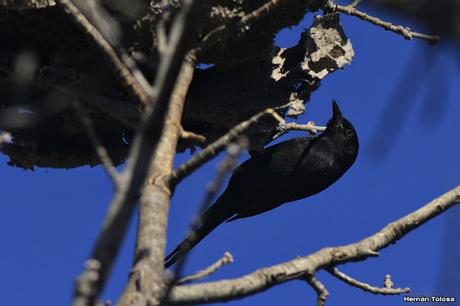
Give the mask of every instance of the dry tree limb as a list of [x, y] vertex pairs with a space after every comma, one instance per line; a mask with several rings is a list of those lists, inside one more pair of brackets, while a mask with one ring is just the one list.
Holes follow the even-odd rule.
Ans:
[[[128, 227], [140, 190], [146, 179], [152, 171], [150, 165], [153, 154], [156, 150], [163, 132], [166, 115], [170, 108], [170, 98], [176, 83], [176, 79], [182, 66], [188, 67], [184, 73], [184, 79], [193, 75], [194, 61], [192, 55], [184, 64], [184, 56], [187, 51], [187, 46], [185, 40], [193, 14], [190, 13], [193, 5], [193, 1], [185, 1], [183, 8], [176, 19], [170, 33], [168, 49], [163, 55], [155, 81], [153, 95], [143, 112], [138, 132], [134, 138], [128, 158], [128, 164], [121, 176], [122, 182], [119, 189], [115, 194], [110, 204], [100, 232], [90, 258], [100, 262], [99, 274], [96, 282], [85, 270], [78, 278], [75, 287], [73, 306], [80, 306], [94, 305], [104, 286]], [[88, 283], [92, 290], [83, 291], [79, 288], [87, 288]], [[155, 275], [162, 272], [156, 271]], [[188, 86], [182, 89], [187, 90]]]
[[185, 59], [173, 92], [171, 96], [171, 100], [163, 131], [151, 162], [148, 179], [141, 192], [139, 203], [139, 221], [135, 252], [135, 259], [127, 285], [117, 305], [133, 305], [133, 299], [140, 301], [149, 301], [156, 305], [163, 294], [164, 286], [164, 271], [163, 258], [165, 253], [167, 221], [170, 200], [172, 191], [164, 179], [171, 173], [177, 145], [181, 132], [181, 121], [185, 97], [192, 79], [195, 66], [195, 58], [191, 54]]
[[220, 301], [226, 301], [252, 295], [288, 281], [312, 276], [317, 271], [345, 263], [365, 260], [369, 257], [378, 255], [378, 251], [396, 242], [407, 234], [460, 202], [460, 186], [457, 186], [419, 209], [389, 224], [376, 233], [358, 242], [343, 246], [325, 248], [309, 255], [270, 267], [261, 269], [247, 275], [235, 279], [173, 287], [169, 302], [173, 304], [189, 304], [212, 303]]
[[305, 278], [305, 279], [316, 292], [317, 294], [317, 299], [316, 306], [324, 306], [327, 299], [329, 295], [329, 293], [325, 286], [318, 280], [312, 275]]
[[[389, 295], [397, 295], [409, 292], [411, 288], [405, 287], [407, 288], [392, 288], [392, 283], [391, 285], [387, 285], [383, 288], [372, 286], [366, 283], [361, 282], [355, 279], [340, 271], [334, 267], [335, 268], [326, 269], [330, 274], [350, 285], [359, 288], [363, 290], [374, 294]], [[389, 284], [388, 280], [389, 275], [386, 275], [385, 280], [385, 284]]]
[[228, 252], [225, 252], [222, 258], [221, 258], [208, 267], [195, 273], [195, 274], [187, 276], [182, 278], [177, 281], [177, 284], [183, 284], [194, 281], [196, 280], [205, 278], [212, 274], [222, 267], [224, 265], [228, 264], [233, 263], [234, 260], [232, 254]]
[[206, 141], [206, 137], [202, 135], [189, 131], [184, 130], [182, 129], [180, 137], [184, 140], [191, 141], [195, 143], [203, 143]]
[[114, 66], [117, 72], [123, 81], [124, 85], [130, 89], [134, 95], [143, 105], [147, 105], [150, 100], [149, 92], [151, 92], [150, 86], [144, 88], [142, 85], [131, 72], [123, 60], [127, 58], [125, 53], [122, 58], [102, 35], [88, 20], [73, 3], [71, 0], [57, 0], [57, 1], [75, 22], [79, 26], [91, 37], [98, 47], [102, 50], [104, 54]]
[[429, 35], [421, 33], [411, 31], [410, 27], [406, 27], [399, 25], [394, 25], [391, 23], [370, 15], [356, 9], [355, 6], [343, 6], [335, 4], [331, 1], [328, 1], [325, 7], [333, 12], [337, 12], [352, 16], [358, 17], [360, 19], [366, 21], [390, 31], [403, 36], [406, 39], [410, 40], [414, 38], [423, 39], [433, 44], [438, 42], [440, 39], [440, 37], [436, 35]]
[[278, 138], [286, 134], [290, 131], [296, 130], [297, 131], [305, 131], [311, 134], [311, 135], [315, 135], [320, 131], [325, 131], [327, 127], [320, 126], [316, 126], [314, 122], [310, 121], [306, 124], [298, 124], [294, 122], [287, 123], [281, 124], [277, 127], [278, 133], [272, 138], [274, 139]]
[[88, 135], [89, 138], [96, 150], [96, 152], [100, 160], [103, 165], [105, 170], [111, 179], [115, 187], [118, 189], [120, 182], [119, 174], [114, 166], [112, 161], [106, 149], [100, 140], [95, 131], [92, 123], [90, 119], [85, 112], [81, 106], [79, 101], [73, 99], [72, 106], [79, 118]]
[[355, 0], [350, 4], [345, 7], [353, 8], [357, 7], [363, 0]]

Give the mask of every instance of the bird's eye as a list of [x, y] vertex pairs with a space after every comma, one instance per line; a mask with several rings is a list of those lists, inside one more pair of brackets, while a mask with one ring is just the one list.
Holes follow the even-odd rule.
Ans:
[[347, 136], [351, 136], [353, 134], [352, 130], [347, 128], [346, 130], [345, 128], [345, 135]]

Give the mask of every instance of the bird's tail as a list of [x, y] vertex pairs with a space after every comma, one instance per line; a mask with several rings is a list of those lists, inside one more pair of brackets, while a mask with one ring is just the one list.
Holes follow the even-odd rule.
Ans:
[[220, 205], [223, 199], [221, 197], [207, 210], [203, 216], [201, 225], [198, 229], [194, 231], [194, 237], [189, 236], [183, 241], [165, 258], [164, 263], [165, 267], [167, 268], [183, 258], [185, 254], [189, 251], [203, 239], [213, 230], [219, 225], [228, 219], [233, 216], [227, 212], [225, 205]]

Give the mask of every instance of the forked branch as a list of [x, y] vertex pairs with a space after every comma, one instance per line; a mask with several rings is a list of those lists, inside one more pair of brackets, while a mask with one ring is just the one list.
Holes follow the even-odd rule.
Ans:
[[414, 212], [389, 224], [376, 233], [358, 242], [344, 246], [324, 248], [307, 256], [297, 258], [291, 261], [258, 270], [250, 274], [234, 279], [183, 286], [177, 286], [173, 288], [170, 297], [170, 304], [198, 304], [225, 301], [252, 295], [288, 281], [296, 279], [302, 279], [314, 275], [316, 271], [333, 267], [337, 265], [364, 260], [369, 257], [378, 255], [378, 251], [396, 242], [407, 234], [460, 202], [460, 186], [457, 186]]

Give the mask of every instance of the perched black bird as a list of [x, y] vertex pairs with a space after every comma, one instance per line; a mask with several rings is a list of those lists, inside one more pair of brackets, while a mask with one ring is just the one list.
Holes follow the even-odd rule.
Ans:
[[[297, 200], [319, 193], [337, 181], [351, 166], [357, 157], [359, 146], [357, 135], [355, 129], [349, 121], [343, 117], [337, 104], [333, 101], [333, 116], [328, 123], [325, 131], [317, 137], [300, 137], [276, 144], [266, 149], [263, 154], [254, 156], [240, 165], [234, 172], [226, 189], [217, 200], [206, 212], [202, 218], [202, 224], [197, 230], [190, 249], [199, 242], [221, 223], [252, 216], [271, 210], [285, 203]], [[169, 267], [183, 256], [184, 241], [172, 252], [165, 258], [165, 266]]]

